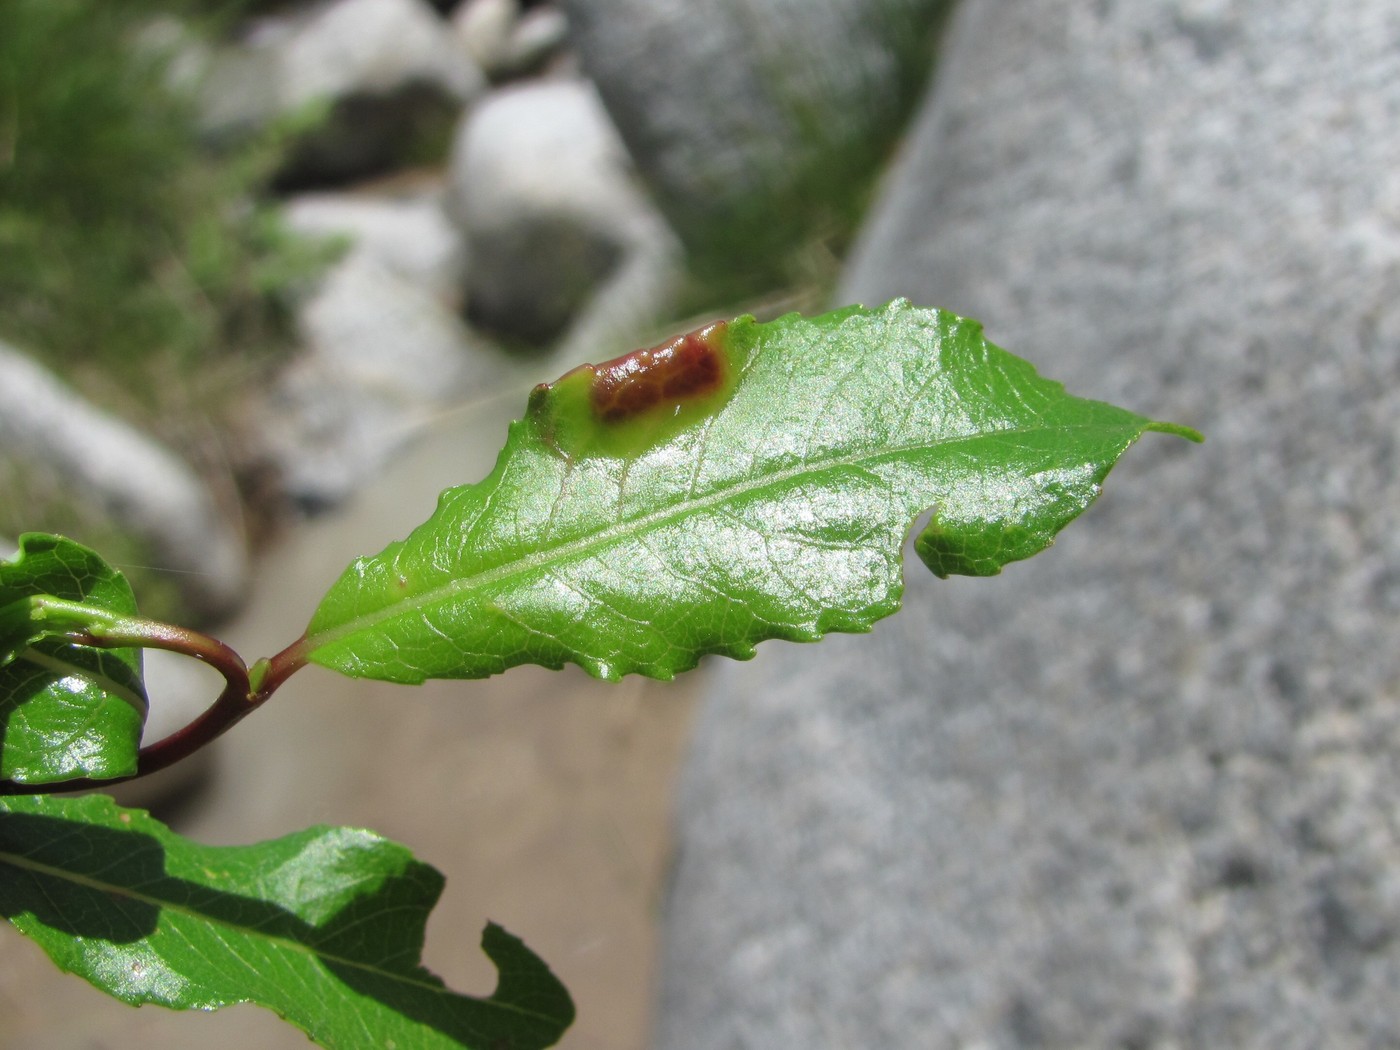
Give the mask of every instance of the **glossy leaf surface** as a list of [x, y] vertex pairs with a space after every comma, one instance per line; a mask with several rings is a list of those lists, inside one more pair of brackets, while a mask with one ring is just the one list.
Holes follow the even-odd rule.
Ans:
[[50, 595], [122, 615], [136, 615], [136, 601], [125, 578], [88, 548], [62, 537], [29, 533], [20, 538], [20, 552], [13, 561], [0, 561], [0, 779], [41, 785], [79, 777], [108, 778], [133, 774], [147, 707], [140, 649], [95, 649], [52, 636], [55, 624], [31, 616], [27, 599], [37, 595]]
[[121, 809], [105, 796], [0, 798], [0, 911], [45, 950], [57, 965], [127, 1003], [155, 1003], [178, 1009], [209, 1009], [245, 1001], [271, 1008], [327, 1048], [395, 1047], [416, 1050], [456, 1047], [525, 1050], [553, 1045], [573, 1018], [569, 995], [541, 961], [510, 934], [490, 924], [481, 944], [500, 972], [494, 995], [483, 1000], [453, 993], [420, 965], [425, 921], [442, 888], [442, 877], [402, 847], [366, 831], [320, 827], [248, 847], [206, 847], [186, 841], [140, 811]]
[[403, 541], [352, 564], [315, 613], [304, 642], [310, 660], [349, 674], [414, 683], [430, 677], [479, 677], [525, 662], [557, 667], [570, 660], [605, 680], [636, 672], [666, 680], [711, 652], [747, 659], [763, 639], [815, 640], [828, 631], [864, 631], [901, 603], [901, 545], [916, 515], [933, 509], [916, 549], [935, 574], [989, 575], [1040, 550], [1097, 496], [1102, 479], [1125, 449], [1147, 429], [1195, 435], [1106, 404], [1072, 397], [1027, 364], [985, 341], [978, 323], [897, 300], [881, 309], [850, 308], [808, 320], [793, 314], [763, 325], [743, 317], [601, 366], [584, 366], [533, 393], [526, 418], [513, 424], [497, 465], [485, 481], [445, 491], [432, 518]]

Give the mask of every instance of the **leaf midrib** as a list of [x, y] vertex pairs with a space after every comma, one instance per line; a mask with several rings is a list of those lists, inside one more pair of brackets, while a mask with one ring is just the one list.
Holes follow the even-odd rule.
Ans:
[[141, 893], [125, 885], [108, 882], [35, 861], [23, 855], [0, 850], [0, 861], [21, 869], [124, 898], [162, 910], [173, 912], [193, 921], [232, 929], [299, 954], [395, 981], [416, 989], [455, 999], [466, 999], [551, 1023], [558, 1023], [553, 1017], [493, 998], [482, 999], [457, 993], [441, 984], [421, 979], [325, 951], [314, 949], [297, 941], [251, 929], [223, 919], [213, 918], [182, 905]]
[[112, 694], [132, 707], [144, 719], [148, 711], [148, 700], [113, 679], [110, 675], [68, 662], [30, 647], [18, 655], [15, 662], [29, 662], [46, 671], [64, 676], [78, 676], [90, 681], [103, 692]]
[[1096, 423], [1047, 425], [1005, 428], [931, 443], [909, 443], [871, 453], [863, 452], [816, 461], [804, 461], [801, 465], [756, 479], [748, 478], [717, 489], [703, 497], [674, 504], [664, 509], [617, 521], [587, 536], [568, 541], [539, 554], [525, 556], [481, 572], [455, 578], [429, 590], [402, 599], [374, 611], [355, 616], [340, 625], [307, 636], [306, 653], [313, 654], [349, 636], [411, 612], [430, 607], [465, 592], [576, 557], [605, 546], [628, 535], [651, 530], [690, 513], [697, 513], [730, 499], [736, 499], [766, 487], [780, 485], [806, 474], [844, 467], [866, 465], [919, 450], [939, 450], [984, 439], [1052, 432], [1135, 429], [1140, 433], [1154, 424], [1134, 416], [1131, 423], [1118, 424]]

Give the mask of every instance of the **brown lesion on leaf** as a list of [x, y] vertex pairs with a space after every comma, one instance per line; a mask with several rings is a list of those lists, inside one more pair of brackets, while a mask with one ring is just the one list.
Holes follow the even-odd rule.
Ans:
[[718, 321], [649, 348], [638, 349], [599, 364], [583, 364], [567, 372], [552, 384], [538, 384], [532, 391], [529, 404], [538, 411], [551, 391], [581, 379], [589, 385], [589, 400], [595, 417], [603, 423], [615, 423], [634, 418], [658, 407], [670, 407], [717, 392], [726, 382], [728, 362], [721, 342], [728, 322]]
[[632, 456], [719, 408], [727, 399], [739, 377], [727, 322], [717, 321], [651, 347], [636, 350], [599, 364], [584, 364], [570, 370], [552, 383], [537, 385], [530, 394], [528, 417], [536, 437], [567, 462], [580, 455]]
[[716, 322], [651, 348], [639, 349], [592, 367], [591, 403], [596, 417], [602, 422], [613, 423], [634, 417], [654, 408], [671, 406], [716, 392], [724, 383], [727, 360], [720, 345], [726, 322]]

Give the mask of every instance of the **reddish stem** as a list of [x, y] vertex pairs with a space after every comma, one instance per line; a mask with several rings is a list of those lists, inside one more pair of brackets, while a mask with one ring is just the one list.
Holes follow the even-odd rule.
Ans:
[[309, 639], [304, 634], [293, 643], [272, 657], [258, 660], [250, 670], [251, 694], [257, 704], [262, 702], [294, 673], [308, 664]]
[[253, 680], [243, 659], [226, 644], [193, 630], [152, 621], [132, 619], [95, 627], [68, 635], [74, 643], [101, 648], [139, 647], [165, 649], [198, 659], [221, 673], [226, 685], [214, 703], [189, 724], [139, 751], [136, 772], [124, 777], [97, 780], [84, 777], [45, 785], [0, 781], [0, 795], [70, 792], [110, 786], [142, 777], [171, 766], [211, 743], [264, 703], [287, 678], [306, 663], [305, 637], [275, 656], [254, 664]]

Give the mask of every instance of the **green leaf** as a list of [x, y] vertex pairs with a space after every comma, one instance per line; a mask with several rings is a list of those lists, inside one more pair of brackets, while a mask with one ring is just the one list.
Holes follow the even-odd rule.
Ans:
[[480, 677], [529, 661], [556, 668], [569, 660], [610, 681], [632, 671], [668, 680], [709, 652], [747, 659], [763, 639], [815, 640], [828, 631], [861, 631], [898, 608], [902, 593], [901, 546], [917, 514], [933, 508], [916, 548], [934, 573], [988, 575], [1049, 545], [1058, 531], [1090, 503], [1117, 457], [1147, 429], [1195, 435], [1106, 404], [1074, 398], [1022, 361], [985, 341], [978, 323], [897, 300], [882, 309], [849, 308], [810, 320], [792, 314], [763, 325], [746, 316], [604, 365], [582, 367], [532, 394], [526, 418], [513, 424], [497, 466], [483, 482], [445, 491], [431, 520], [378, 555], [354, 562], [315, 611], [303, 645], [309, 660], [352, 675], [415, 683], [430, 677]]
[[498, 987], [489, 999], [454, 994], [419, 964], [427, 915], [442, 890], [442, 876], [403, 847], [365, 831], [323, 826], [248, 847], [210, 847], [188, 842], [142, 812], [118, 808], [108, 797], [0, 799], [0, 911], [44, 949], [55, 963], [127, 1003], [205, 1010], [248, 1001], [270, 1008], [327, 1048], [425, 1050], [454, 1047], [525, 1050], [554, 1044], [574, 1017], [570, 998], [548, 968], [516, 938], [493, 924], [486, 927], [481, 946], [500, 971]]
[[147, 706], [140, 649], [100, 649], [74, 644], [61, 637], [63, 631], [82, 624], [69, 617], [47, 616], [37, 596], [51, 596], [122, 616], [136, 615], [136, 601], [124, 577], [88, 548], [59, 536], [31, 533], [20, 537], [20, 553], [14, 561], [0, 561], [0, 778], [31, 784], [47, 784], [79, 777], [110, 778], [134, 774]]

